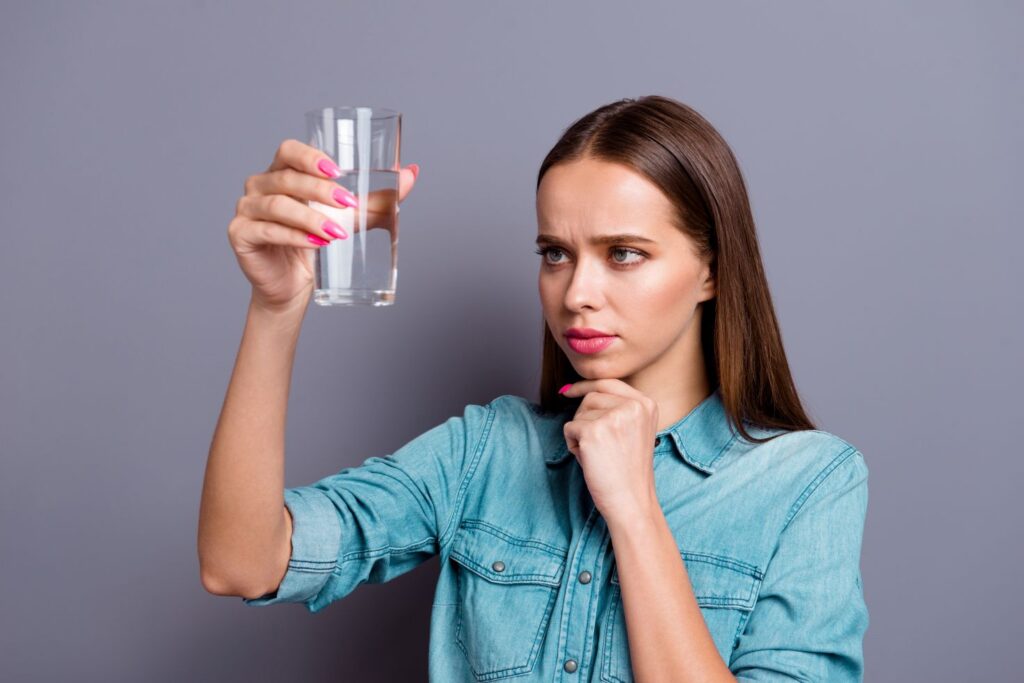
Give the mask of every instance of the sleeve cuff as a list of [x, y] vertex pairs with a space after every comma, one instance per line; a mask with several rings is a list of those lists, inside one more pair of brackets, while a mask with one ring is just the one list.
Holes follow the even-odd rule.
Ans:
[[340, 549], [341, 528], [337, 511], [330, 499], [317, 489], [309, 487], [284, 490], [284, 502], [292, 515], [293, 523], [291, 542], [292, 550], [286, 572], [277, 591], [257, 598], [241, 598], [246, 605], [261, 606], [288, 602], [309, 604], [317, 595], [335, 570]]

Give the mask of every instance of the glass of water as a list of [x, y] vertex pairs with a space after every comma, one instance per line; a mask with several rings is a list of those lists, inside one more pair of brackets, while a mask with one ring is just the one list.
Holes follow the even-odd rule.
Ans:
[[352, 106], [322, 108], [305, 113], [309, 145], [326, 152], [337, 164], [343, 173], [335, 181], [357, 197], [357, 208], [339, 208], [312, 201], [307, 204], [342, 226], [349, 235], [349, 239], [336, 239], [316, 250], [314, 303], [322, 306], [343, 305], [387, 306], [395, 303], [397, 279], [398, 203], [400, 160], [401, 113], [388, 109]]

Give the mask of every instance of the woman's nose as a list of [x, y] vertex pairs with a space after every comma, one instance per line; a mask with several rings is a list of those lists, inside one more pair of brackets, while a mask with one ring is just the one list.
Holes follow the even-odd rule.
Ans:
[[604, 300], [603, 289], [605, 285], [599, 265], [582, 261], [573, 270], [565, 295], [565, 306], [571, 310], [579, 310], [585, 307], [589, 307], [593, 309], [600, 308]]

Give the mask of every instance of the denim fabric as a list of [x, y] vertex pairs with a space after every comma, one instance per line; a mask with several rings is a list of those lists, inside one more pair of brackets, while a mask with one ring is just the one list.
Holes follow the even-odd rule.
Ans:
[[[316, 613], [362, 584], [389, 581], [439, 553], [440, 574], [433, 601], [429, 656], [430, 680], [439, 682], [515, 680], [628, 682], [633, 680], [619, 580], [607, 526], [593, 505], [579, 465], [566, 446], [562, 429], [569, 416], [544, 415], [538, 406], [517, 395], [501, 395], [486, 405], [473, 404], [384, 457], [372, 457], [308, 486], [286, 489], [284, 499], [294, 518], [293, 553], [278, 592], [244, 602], [256, 606], [297, 601]], [[868, 624], [859, 565], [867, 502], [867, 469], [862, 453], [845, 441], [824, 431], [767, 431], [750, 426], [754, 435], [776, 437], [758, 446], [743, 439], [730, 427], [717, 389], [675, 424], [661, 431], [652, 458], [659, 502], [673, 531], [702, 614], [721, 656], [740, 681], [857, 681], [863, 678], [862, 640]]]

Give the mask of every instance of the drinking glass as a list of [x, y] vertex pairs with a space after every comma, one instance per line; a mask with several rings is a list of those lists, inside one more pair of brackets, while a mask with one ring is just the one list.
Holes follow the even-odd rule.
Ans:
[[387, 306], [395, 304], [397, 279], [398, 199], [400, 160], [401, 114], [395, 110], [357, 106], [330, 106], [306, 112], [309, 145], [323, 151], [336, 162], [343, 173], [335, 181], [357, 197], [357, 208], [340, 208], [309, 200], [309, 205], [343, 227], [350, 236], [346, 239], [335, 239], [316, 250], [314, 302], [320, 306], [357, 305]]

